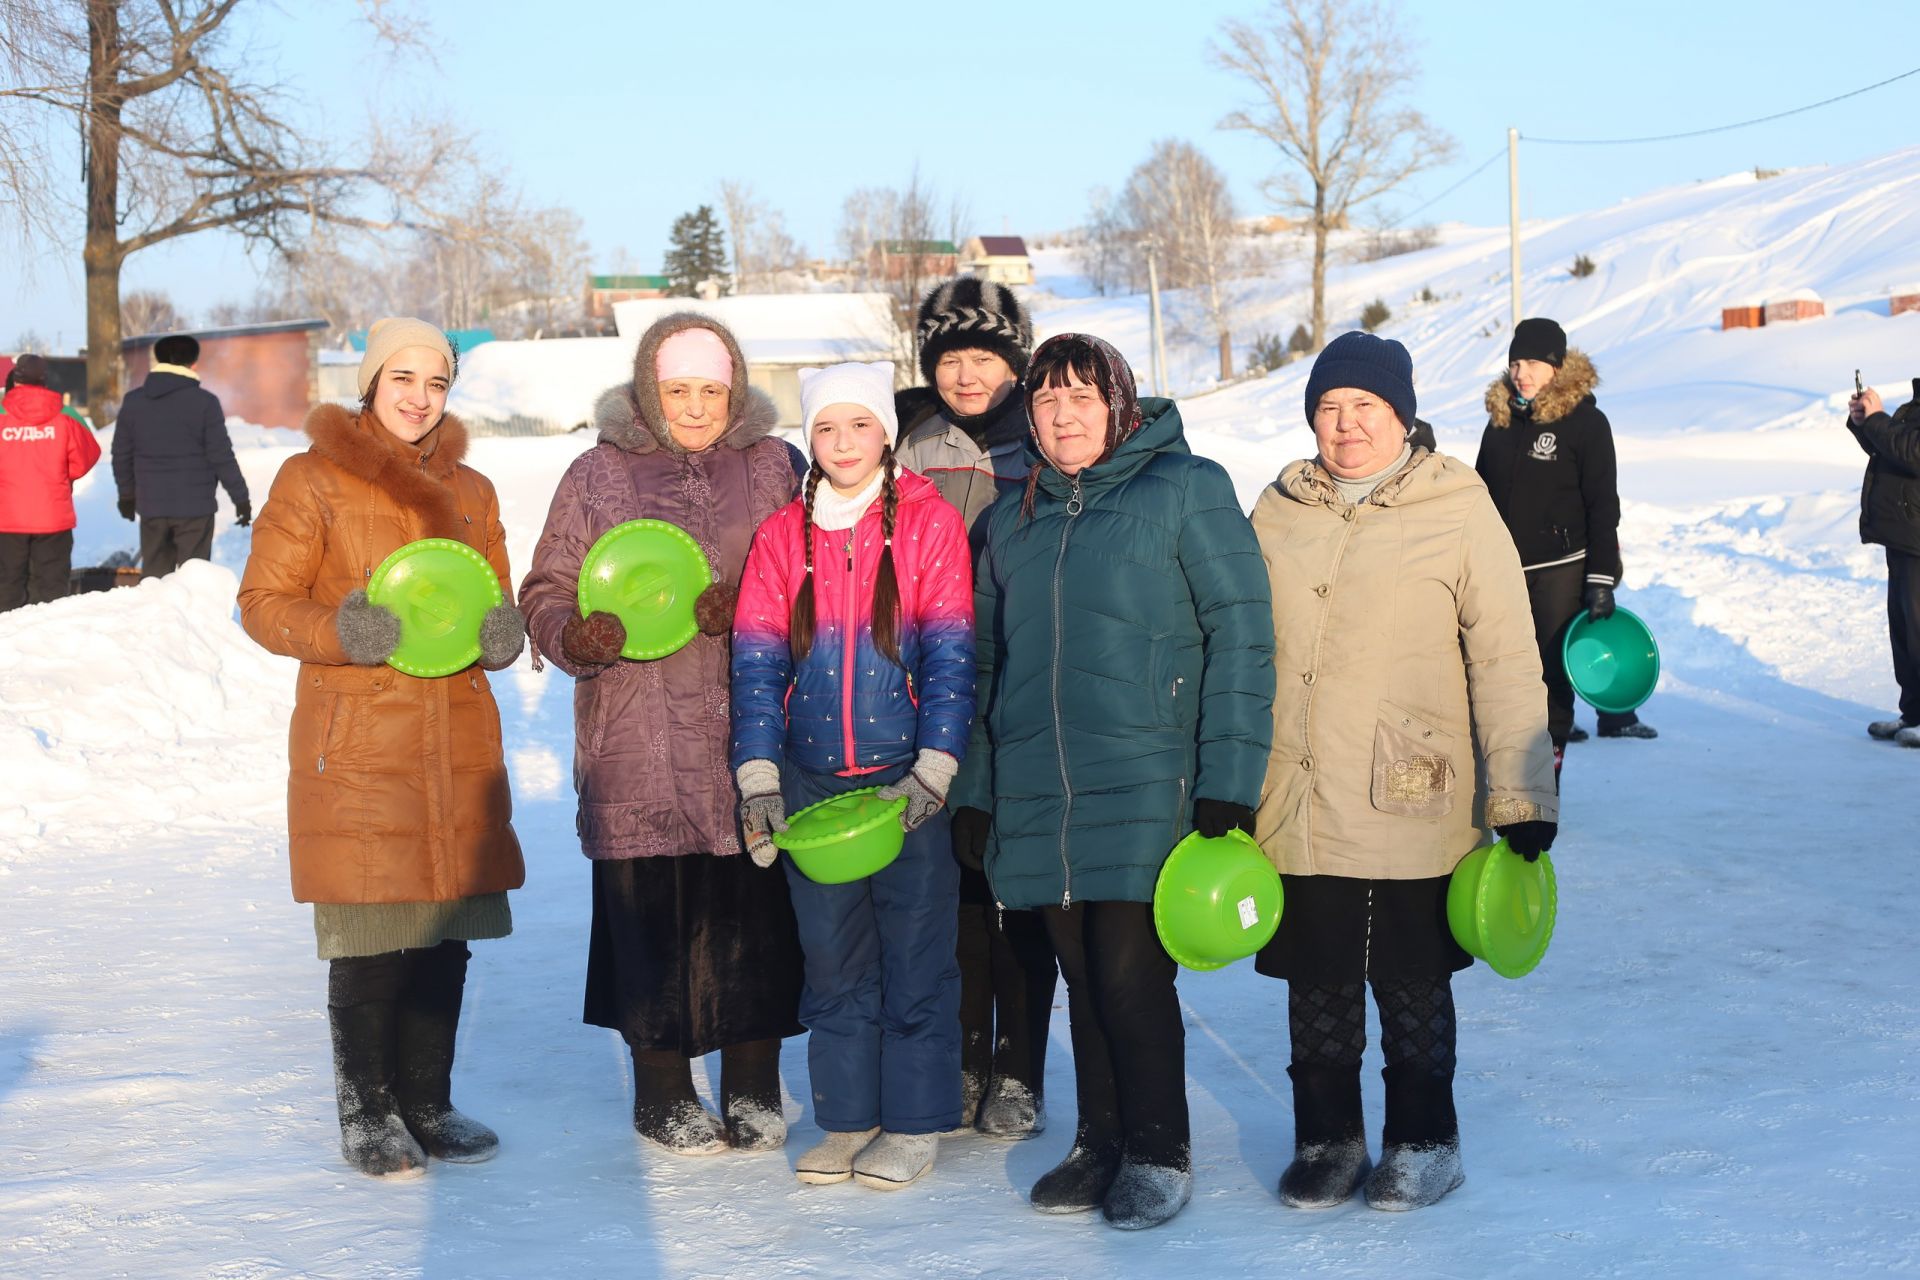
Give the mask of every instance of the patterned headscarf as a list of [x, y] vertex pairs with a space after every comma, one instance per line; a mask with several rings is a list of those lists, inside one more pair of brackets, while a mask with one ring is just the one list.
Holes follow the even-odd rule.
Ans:
[[[1067, 332], [1048, 339], [1034, 352], [1025, 391], [1030, 423], [1033, 397], [1044, 385], [1064, 386], [1069, 372], [1095, 387], [1108, 408], [1108, 424], [1105, 449], [1088, 467], [1095, 466], [1112, 456], [1122, 443], [1140, 428], [1142, 419], [1134, 376], [1126, 359], [1109, 343], [1091, 335]], [[1053, 464], [1049, 461], [1032, 466], [1027, 477], [1022, 507], [1024, 517], [1034, 515], [1037, 487], [1042, 471]], [[1035, 429], [1035, 448], [1047, 458]]]

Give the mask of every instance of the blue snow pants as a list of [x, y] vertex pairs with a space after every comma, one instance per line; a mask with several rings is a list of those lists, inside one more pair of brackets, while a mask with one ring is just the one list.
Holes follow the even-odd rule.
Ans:
[[[902, 1134], [936, 1133], [956, 1127], [961, 1115], [959, 1011], [960, 977], [956, 956], [959, 867], [951, 853], [950, 818], [944, 810], [906, 836], [899, 858], [873, 876], [840, 885], [815, 884], [784, 859], [804, 958], [804, 981], [798, 1018], [809, 1030], [808, 1063], [816, 1123], [830, 1132], [855, 1132], [875, 1127]], [[850, 778], [804, 772], [787, 765], [781, 771], [788, 813], [846, 790], [892, 783], [907, 773], [908, 765]]]

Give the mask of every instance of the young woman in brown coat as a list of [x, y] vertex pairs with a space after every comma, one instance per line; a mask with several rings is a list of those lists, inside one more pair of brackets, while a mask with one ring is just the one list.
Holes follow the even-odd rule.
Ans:
[[[343, 1156], [369, 1175], [418, 1175], [431, 1157], [467, 1163], [492, 1157], [499, 1141], [491, 1130], [451, 1107], [450, 1078], [470, 940], [505, 936], [512, 927], [505, 891], [521, 886], [525, 869], [513, 829], [499, 718], [484, 670], [471, 668], [440, 678], [415, 678], [383, 664], [401, 639], [399, 618], [368, 600], [365, 586], [378, 564], [399, 547], [422, 538], [454, 538], [483, 553], [510, 598], [508, 561], [495, 491], [486, 478], [463, 464], [467, 431], [443, 411], [456, 360], [445, 335], [421, 320], [389, 319], [372, 326], [360, 372], [361, 408], [316, 405], [304, 425], [313, 445], [281, 466], [257, 522], [239, 596], [242, 626], [263, 648], [301, 660], [289, 742], [289, 842], [295, 900], [313, 903], [320, 958], [330, 960], [329, 1003]], [[510, 602], [485, 616], [480, 668], [510, 666], [524, 644], [524, 623]]]

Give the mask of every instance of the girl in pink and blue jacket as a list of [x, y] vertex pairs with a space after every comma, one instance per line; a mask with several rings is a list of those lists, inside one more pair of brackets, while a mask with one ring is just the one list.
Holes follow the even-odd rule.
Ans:
[[810, 1029], [809, 1064], [815, 1115], [825, 1139], [799, 1158], [795, 1174], [804, 1184], [855, 1180], [883, 1190], [904, 1186], [930, 1170], [939, 1133], [957, 1126], [961, 1112], [958, 1025], [959, 977], [955, 956], [958, 868], [951, 855], [945, 796], [968, 741], [975, 706], [971, 559], [961, 516], [927, 481], [894, 461], [893, 365], [882, 362], [801, 371], [801, 399], [811, 466], [801, 498], [776, 512], [757, 531], [743, 574], [733, 633], [731, 758], [742, 794], [741, 819], [750, 854], [764, 866], [775, 860], [772, 832], [785, 829], [786, 813], [851, 789], [874, 786], [906, 799], [904, 848], [896, 860], [870, 877], [842, 885], [818, 885], [787, 864], [805, 964], [800, 1020]]

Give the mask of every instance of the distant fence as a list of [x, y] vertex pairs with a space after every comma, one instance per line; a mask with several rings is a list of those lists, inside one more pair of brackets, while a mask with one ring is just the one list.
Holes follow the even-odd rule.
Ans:
[[564, 423], [545, 417], [526, 415], [514, 415], [503, 418], [470, 416], [462, 414], [459, 420], [467, 426], [470, 434], [477, 437], [538, 437], [564, 435], [590, 426], [588, 422]]

